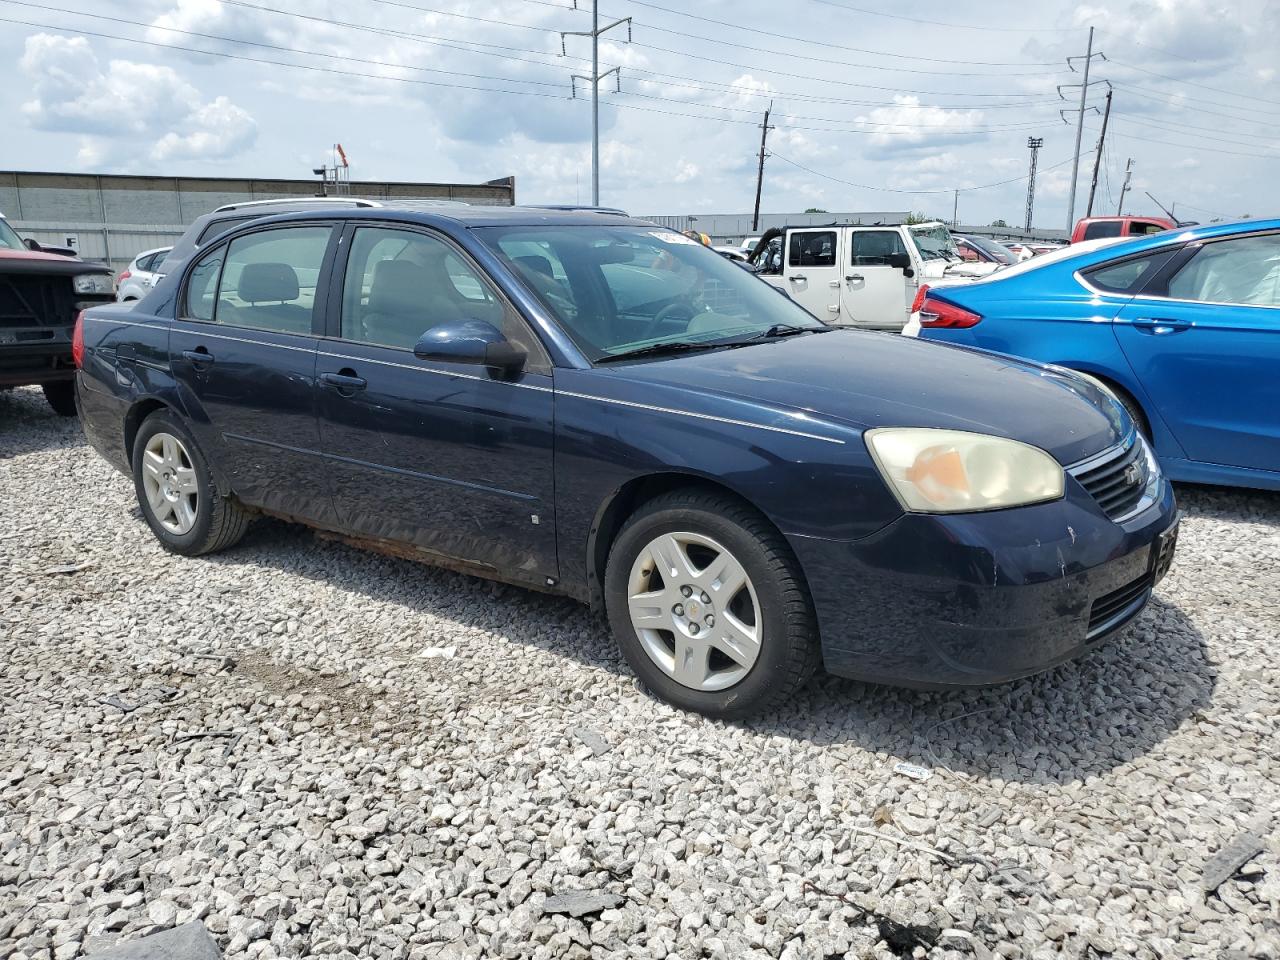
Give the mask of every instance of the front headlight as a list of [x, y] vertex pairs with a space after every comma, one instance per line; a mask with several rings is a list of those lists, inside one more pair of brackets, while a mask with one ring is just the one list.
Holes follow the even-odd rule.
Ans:
[[1058, 499], [1064, 494], [1064, 469], [1054, 458], [1041, 449], [1014, 440], [970, 432], [923, 428], [880, 428], [865, 433], [867, 445], [882, 474], [906, 511], [940, 513], [989, 510]]
[[73, 279], [73, 286], [76, 294], [110, 294], [115, 293], [112, 274], [94, 273], [76, 275]]

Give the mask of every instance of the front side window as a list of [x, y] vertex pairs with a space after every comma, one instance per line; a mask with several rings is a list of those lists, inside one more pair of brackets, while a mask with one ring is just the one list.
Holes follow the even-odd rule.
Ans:
[[1087, 240], [1111, 237], [1118, 237], [1122, 235], [1123, 227], [1122, 221], [1113, 220], [1109, 221], [1096, 221], [1086, 225], [1083, 239]]
[[238, 237], [231, 241], [227, 250], [219, 284], [214, 320], [220, 324], [298, 334], [311, 334], [317, 286], [332, 229], [328, 225], [271, 229]]
[[1103, 265], [1084, 272], [1090, 284], [1098, 289], [1113, 293], [1135, 294], [1140, 291], [1155, 274], [1172, 256], [1175, 250], [1162, 250], [1154, 253]]
[[540, 227], [481, 227], [473, 232], [495, 252], [556, 320], [590, 360], [596, 362], [652, 346], [678, 342], [725, 346], [779, 327], [828, 329], [791, 299], [712, 250], [673, 231], [644, 226], [597, 226], [587, 224]]
[[894, 255], [907, 255], [907, 249], [902, 239], [897, 231], [882, 231], [860, 230], [851, 233], [851, 266], [889, 265], [889, 258]]
[[790, 236], [788, 262], [790, 266], [830, 267], [836, 264], [836, 235], [835, 231], [811, 232], [793, 231]]
[[1280, 305], [1280, 233], [1206, 243], [1168, 283], [1168, 296], [1175, 299], [1205, 302], [1275, 307]]
[[550, 365], [540, 344], [525, 324], [501, 299], [490, 282], [444, 240], [426, 234], [396, 228], [358, 227], [353, 236], [344, 280], [340, 330], [343, 339], [411, 351], [421, 337], [435, 326], [473, 320], [487, 321], [529, 354], [528, 369], [544, 370]]
[[1166, 228], [1159, 224], [1150, 222], [1133, 222], [1130, 226], [1129, 235], [1148, 235], [1165, 231]]

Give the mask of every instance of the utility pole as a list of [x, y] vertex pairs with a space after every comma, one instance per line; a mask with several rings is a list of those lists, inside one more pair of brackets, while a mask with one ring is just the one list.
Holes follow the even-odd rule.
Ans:
[[1094, 54], [1093, 49], [1094, 28], [1090, 26], [1086, 56], [1082, 57], [1067, 57], [1067, 64], [1074, 73], [1075, 68], [1072, 60], [1084, 59], [1083, 78], [1078, 113], [1069, 197], [1067, 221], [1066, 229], [1069, 236], [1074, 227], [1074, 218], [1080, 151], [1083, 129], [1083, 123], [1086, 110], [1086, 100], [1089, 88], [1089, 76], [1092, 59], [1096, 56], [1106, 59], [1102, 53]]
[[755, 233], [758, 229], [759, 214], [761, 201], [764, 163], [766, 156], [766, 145], [768, 131], [773, 128], [769, 125], [769, 118], [773, 104], [772, 99], [769, 106], [765, 111], [763, 121], [761, 125], [762, 133], [758, 164], [757, 181], [753, 214], [752, 232]]
[[[571, 78], [572, 94], [576, 98], [576, 81], [580, 79], [590, 84], [592, 92], [592, 202], [595, 207], [600, 205], [599, 181], [599, 82], [611, 74], [615, 75], [620, 92], [620, 67], [616, 66], [601, 74], [599, 68], [599, 39], [601, 35], [624, 23], [628, 26], [628, 43], [631, 39], [631, 17], [622, 18], [603, 27], [599, 26], [598, 0], [592, 0], [592, 31], [561, 31], [562, 55], [566, 55], [565, 46], [565, 36], [590, 36], [592, 40], [592, 72], [590, 77], [574, 73]], [[575, 0], [574, 9], [578, 6]]]
[[1099, 172], [1113, 95], [1113, 90], [1109, 89], [1106, 96], [1106, 100], [1101, 130], [1097, 146], [1086, 213], [1086, 217], [1091, 217], [1099, 176]]
[[1028, 137], [1027, 145], [1030, 150], [1030, 161], [1024, 230], [1029, 232], [1032, 228], [1036, 176], [1038, 153], [1044, 142], [1042, 138]]
[[1121, 186], [1118, 204], [1117, 205], [1117, 216], [1123, 215], [1123, 202], [1125, 194], [1129, 188], [1131, 177], [1131, 170], [1133, 162], [1132, 158], [1128, 158], [1126, 164], [1124, 181]]
[[952, 223], [953, 227], [959, 227], [958, 210], [958, 197], [959, 191], [954, 189], [953, 194], [953, 219]]

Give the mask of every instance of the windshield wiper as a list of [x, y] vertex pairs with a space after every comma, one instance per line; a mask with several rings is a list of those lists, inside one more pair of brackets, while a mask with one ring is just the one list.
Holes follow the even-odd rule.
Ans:
[[596, 360], [596, 364], [603, 364], [643, 357], [664, 355], [697, 350], [707, 350], [728, 347], [729, 343], [713, 341], [697, 341], [677, 340], [661, 343], [657, 343], [616, 354], [607, 355]]
[[804, 327], [787, 324], [774, 324], [764, 331], [732, 342], [736, 345], [762, 340], [778, 338], [813, 332], [828, 332], [831, 328], [823, 326], [813, 327]]

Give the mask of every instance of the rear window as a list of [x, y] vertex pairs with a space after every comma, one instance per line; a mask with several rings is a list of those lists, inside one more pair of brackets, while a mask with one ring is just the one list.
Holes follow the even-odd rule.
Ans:
[[209, 223], [201, 233], [196, 241], [198, 246], [203, 246], [220, 236], [236, 228], [257, 218], [258, 217], [239, 217], [214, 220]]
[[1165, 249], [1143, 256], [1135, 257], [1102, 265], [1083, 272], [1089, 283], [1098, 289], [1114, 293], [1137, 294], [1146, 284], [1173, 255], [1174, 250]]
[[1123, 225], [1122, 221], [1097, 221], [1087, 224], [1084, 233], [1084, 239], [1094, 239], [1108, 237], [1119, 237], [1122, 233]]

